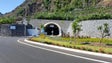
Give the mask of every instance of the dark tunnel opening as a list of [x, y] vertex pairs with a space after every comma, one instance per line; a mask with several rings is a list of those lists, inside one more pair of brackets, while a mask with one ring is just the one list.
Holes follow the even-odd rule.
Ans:
[[59, 29], [57, 25], [53, 24], [49, 24], [45, 27], [45, 31], [47, 35], [59, 35]]

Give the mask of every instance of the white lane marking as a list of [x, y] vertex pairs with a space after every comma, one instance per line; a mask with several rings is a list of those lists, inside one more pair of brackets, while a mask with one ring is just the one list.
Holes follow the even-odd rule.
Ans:
[[42, 43], [37, 42], [29, 41], [27, 39], [23, 40], [28, 43], [31, 43], [39, 45], [46, 46], [48, 47], [60, 49], [68, 51], [81, 53], [91, 55], [103, 57], [107, 58], [105, 57], [109, 58], [112, 58], [112, 55], [99, 53], [94, 52], [84, 51], [76, 49], [67, 48], [58, 46], [52, 45], [50, 45]]
[[57, 53], [62, 54], [69, 56], [76, 57], [74, 58], [79, 58], [92, 61], [103, 63], [112, 63], [110, 62], [104, 61], [95, 59], [84, 57], [76, 55], [74, 55], [67, 53], [54, 50], [41, 47], [32, 45], [27, 43], [21, 42], [19, 39], [18, 41], [19, 43], [27, 45], [35, 48], [39, 48], [40, 49], [49, 51]]

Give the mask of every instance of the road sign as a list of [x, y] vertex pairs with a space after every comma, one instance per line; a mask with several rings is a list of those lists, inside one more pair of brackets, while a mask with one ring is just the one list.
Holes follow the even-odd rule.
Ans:
[[10, 26], [11, 31], [12, 30], [15, 30], [16, 28], [16, 26]]
[[55, 25], [51, 25], [49, 26], [53, 28], [54, 26]]

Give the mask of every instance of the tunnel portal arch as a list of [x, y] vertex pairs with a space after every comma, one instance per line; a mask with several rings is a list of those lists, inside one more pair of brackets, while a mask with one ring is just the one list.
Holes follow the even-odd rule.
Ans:
[[48, 35], [61, 36], [62, 35], [61, 30], [61, 28], [57, 23], [51, 22], [47, 23], [44, 25], [44, 26], [46, 34]]

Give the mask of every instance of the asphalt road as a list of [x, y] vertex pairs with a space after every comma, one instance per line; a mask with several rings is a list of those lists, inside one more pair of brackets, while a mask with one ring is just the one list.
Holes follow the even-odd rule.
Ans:
[[43, 46], [37, 45], [26, 43], [22, 42], [24, 43], [22, 44], [16, 41], [19, 39], [24, 39], [24, 37], [0, 37], [0, 63], [112, 63], [112, 58], [108, 58], [96, 56], [89, 55], [80, 53], [76, 53], [68, 51], [57, 49]]

